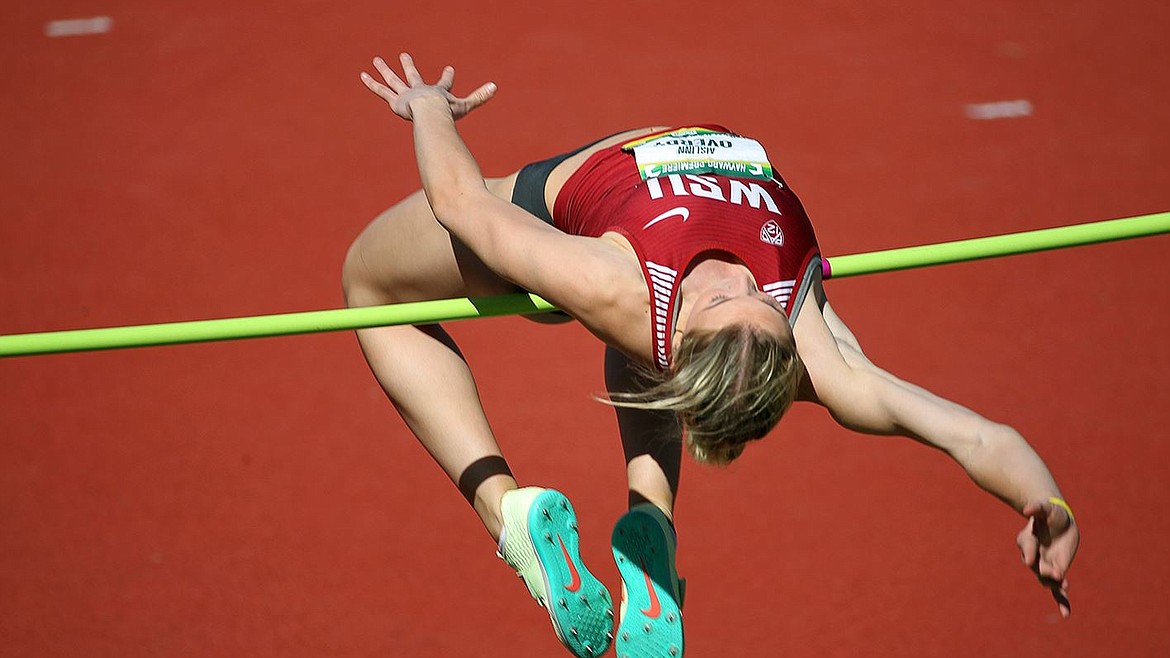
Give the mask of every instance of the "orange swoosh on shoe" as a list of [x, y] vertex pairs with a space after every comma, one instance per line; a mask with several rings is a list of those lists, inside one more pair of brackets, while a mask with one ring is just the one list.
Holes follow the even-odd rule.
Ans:
[[576, 592], [582, 587], [582, 582], [579, 573], [568, 552], [562, 538], [558, 535], [558, 540], [563, 553], [563, 556], [568, 566], [571, 577], [571, 582], [563, 587], [570, 592]]
[[655, 618], [659, 617], [661, 610], [660, 603], [650, 577], [645, 567], [644, 561], [640, 560], [646, 586], [648, 590], [650, 598], [650, 604], [649, 608], [641, 611], [642, 613], [651, 618]]

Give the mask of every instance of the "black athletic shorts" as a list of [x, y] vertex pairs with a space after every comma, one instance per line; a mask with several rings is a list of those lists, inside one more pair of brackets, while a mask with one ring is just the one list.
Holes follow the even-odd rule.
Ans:
[[526, 165], [518, 173], [510, 202], [553, 226], [554, 222], [545, 200], [545, 187], [549, 176], [554, 168], [570, 157], [601, 142], [621, 133], [615, 133], [608, 136], [566, 153], [544, 160]]

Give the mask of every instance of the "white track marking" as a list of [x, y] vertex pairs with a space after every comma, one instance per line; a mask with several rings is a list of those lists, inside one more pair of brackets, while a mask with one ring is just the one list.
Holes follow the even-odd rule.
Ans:
[[114, 21], [110, 16], [98, 16], [90, 18], [70, 19], [49, 21], [45, 25], [45, 36], [52, 38], [108, 33], [112, 30]]
[[976, 120], [991, 120], [1017, 118], [1031, 116], [1034, 108], [1030, 101], [1023, 99], [1015, 100], [970, 104], [965, 107], [967, 117]]

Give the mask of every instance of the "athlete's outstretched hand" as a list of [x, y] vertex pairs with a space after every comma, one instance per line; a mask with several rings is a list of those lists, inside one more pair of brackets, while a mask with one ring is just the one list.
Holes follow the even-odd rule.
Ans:
[[374, 66], [383, 79], [384, 83], [364, 71], [360, 75], [362, 82], [373, 92], [388, 103], [394, 113], [407, 120], [412, 120], [413, 116], [410, 105], [413, 100], [429, 96], [439, 97], [445, 99], [455, 119], [461, 118], [493, 97], [496, 90], [495, 83], [489, 82], [482, 85], [469, 95], [461, 98], [453, 95], [451, 91], [455, 75], [454, 67], [449, 66], [445, 67], [438, 81], [433, 84], [425, 83], [409, 54], [401, 53], [400, 60], [403, 71], [403, 78], [399, 77], [386, 63], [382, 58], [378, 57], [373, 60]]
[[1024, 562], [1037, 576], [1041, 584], [1051, 591], [1063, 617], [1068, 617], [1071, 611], [1068, 595], [1067, 572], [1074, 558], [1079, 542], [1079, 532], [1075, 522], [1065, 509], [1048, 501], [1035, 501], [1026, 505], [1022, 512], [1029, 519], [1024, 529], [1019, 533], [1017, 540]]

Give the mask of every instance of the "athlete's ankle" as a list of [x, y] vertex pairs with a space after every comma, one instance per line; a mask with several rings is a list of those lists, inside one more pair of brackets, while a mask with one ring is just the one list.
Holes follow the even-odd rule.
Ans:
[[476, 491], [473, 503], [474, 508], [485, 528], [497, 543], [501, 540], [501, 534], [503, 527], [503, 516], [501, 504], [504, 494], [518, 488], [514, 479], [509, 476], [498, 476], [484, 482]]
[[641, 506], [649, 505], [655, 508], [663, 515], [674, 529], [673, 508], [673, 496], [665, 495], [648, 496], [635, 489], [630, 488], [628, 492], [628, 509], [633, 510]]

